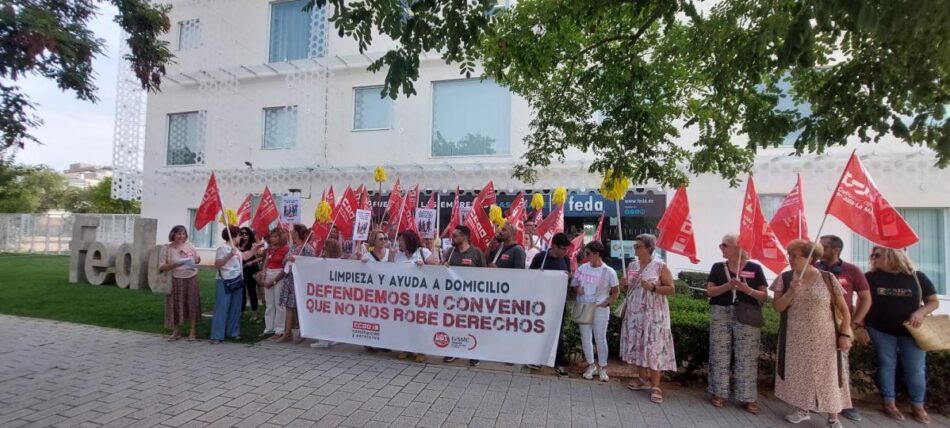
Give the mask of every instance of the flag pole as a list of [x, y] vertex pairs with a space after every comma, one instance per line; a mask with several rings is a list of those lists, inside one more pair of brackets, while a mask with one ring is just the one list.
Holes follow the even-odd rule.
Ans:
[[[230, 225], [227, 213], [221, 195], [219, 187], [217, 192], [222, 215], [225, 221], [224, 221], [226, 228], [226, 232], [228, 236], [228, 242], [230, 245], [233, 241], [233, 237], [230, 231]], [[243, 271], [244, 261], [243, 256], [243, 252], [241, 252], [241, 264], [242, 268], [240, 272], [243, 282], [244, 276]], [[214, 174], [214, 170], [212, 170], [212, 174]]]
[[622, 268], [623, 276], [627, 275], [626, 274], [625, 252], [624, 245], [622, 229], [622, 218], [620, 208], [619, 200], [615, 200], [615, 206], [617, 210], [618, 218], [618, 235], [620, 242], [620, 248]]
[[[856, 154], [856, 149], [854, 149], [845, 167], [842, 172], [841, 176], [833, 191], [833, 193], [828, 203], [821, 223], [817, 232], [816, 237], [820, 237], [824, 226], [827, 219], [830, 208], [836, 193], [848, 171], [847, 167]], [[806, 259], [806, 261], [811, 259], [816, 245], [813, 244]], [[801, 279], [804, 274], [804, 268], [797, 277]], [[794, 275], [794, 268], [793, 270], [793, 277]]]

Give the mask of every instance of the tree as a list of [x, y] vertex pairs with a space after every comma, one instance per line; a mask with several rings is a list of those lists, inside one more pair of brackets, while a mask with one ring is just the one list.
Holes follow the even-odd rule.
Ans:
[[[700, 12], [691, 0], [593, 1], [521, 0], [512, 8], [499, 8], [494, 0], [466, 1], [312, 0], [308, 6], [332, 4], [335, 10], [331, 20], [341, 36], [353, 37], [363, 52], [371, 46], [374, 30], [397, 41], [397, 46], [368, 66], [370, 71], [386, 70], [384, 92], [391, 96], [415, 94], [413, 83], [419, 76], [420, 56], [435, 51], [469, 77], [481, 63], [485, 74], [525, 98], [535, 111], [523, 164], [516, 167], [515, 176], [532, 183], [537, 171], [573, 147], [596, 154], [590, 171], [631, 177], [635, 183], [684, 184], [688, 174], [716, 173], [736, 184], [739, 176], [751, 169], [756, 150], [780, 144], [786, 136], [797, 134], [794, 144], [797, 154], [819, 152], [855, 136], [868, 143], [889, 134], [908, 144], [933, 148], [940, 168], [950, 163], [950, 126], [945, 109], [950, 103], [950, 11], [943, 0], [853, 0], [841, 2], [810, 0], [733, 0], [720, 2]], [[777, 106], [784, 96], [812, 107], [809, 115]], [[682, 144], [683, 129], [696, 128], [695, 135]], [[779, 89], [786, 82], [791, 91]]]
[[[27, 141], [38, 141], [28, 133], [30, 129], [43, 123], [34, 114], [35, 106], [15, 82], [26, 75], [35, 75], [54, 80], [62, 90], [74, 92], [77, 98], [94, 102], [98, 101], [91, 60], [102, 53], [104, 41], [96, 38], [88, 28], [89, 20], [98, 12], [98, 4], [105, 0], [5, 0], [0, 7], [0, 135], [0, 154], [14, 147], [24, 148]], [[165, 65], [172, 57], [166, 42], [158, 38], [171, 27], [167, 12], [170, 6], [151, 6], [148, 0], [108, 0], [120, 10], [115, 20], [127, 35], [130, 52], [126, 57], [144, 89], [158, 90], [165, 71]]]
[[82, 189], [75, 189], [64, 199], [64, 207], [69, 211], [75, 213], [122, 214], [136, 214], [140, 213], [140, 203], [137, 201], [130, 201], [113, 199], [111, 195], [111, 189], [112, 177], [107, 177], [95, 185]]
[[432, 156], [461, 156], [484, 155], [491, 155], [497, 153], [494, 147], [495, 139], [479, 134], [466, 133], [466, 136], [456, 141], [449, 141], [445, 139], [441, 132], [436, 132], [433, 138], [432, 151]]
[[0, 212], [9, 213], [39, 213], [62, 207], [63, 200], [67, 192], [67, 184], [65, 178], [56, 171], [44, 166], [35, 166], [14, 165], [7, 162], [0, 162]]

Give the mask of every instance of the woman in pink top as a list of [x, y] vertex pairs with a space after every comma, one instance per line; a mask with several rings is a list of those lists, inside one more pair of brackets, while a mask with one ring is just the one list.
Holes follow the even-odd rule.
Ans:
[[196, 341], [196, 323], [201, 314], [201, 308], [197, 265], [201, 260], [194, 247], [188, 240], [188, 232], [184, 225], [175, 225], [168, 235], [169, 242], [164, 251], [165, 255], [159, 268], [160, 273], [171, 272], [172, 280], [172, 285], [170, 294], [166, 296], [164, 323], [165, 327], [173, 330], [172, 335], [167, 340], [172, 341], [178, 340], [181, 335], [181, 327], [185, 319], [190, 322], [188, 341]]

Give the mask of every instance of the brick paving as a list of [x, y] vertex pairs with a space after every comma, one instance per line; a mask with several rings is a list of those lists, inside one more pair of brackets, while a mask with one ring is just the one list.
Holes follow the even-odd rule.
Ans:
[[[0, 427], [41, 426], [119, 426], [255, 427], [259, 426], [436, 427], [570, 427], [792, 427], [781, 418], [790, 408], [770, 397], [761, 397], [762, 413], [752, 417], [734, 405], [720, 410], [710, 407], [702, 390], [668, 387], [664, 405], [651, 404], [646, 393], [628, 391], [617, 379], [605, 384], [580, 379], [521, 373], [518, 368], [489, 363], [471, 370], [462, 361], [452, 364], [417, 364], [387, 355], [369, 355], [347, 346], [316, 350], [303, 345], [282, 345], [267, 343], [209, 345], [207, 341], [167, 343], [161, 336], [81, 325], [0, 315]], [[858, 424], [845, 421], [845, 427], [920, 426], [911, 420], [897, 425], [875, 410], [862, 409], [866, 420]], [[824, 427], [824, 418], [814, 414], [811, 421], [798, 426]], [[934, 426], [950, 426], [949, 419], [935, 416]]]

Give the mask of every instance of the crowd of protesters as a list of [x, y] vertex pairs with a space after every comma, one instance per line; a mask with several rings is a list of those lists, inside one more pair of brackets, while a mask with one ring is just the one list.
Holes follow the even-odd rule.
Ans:
[[[713, 264], [705, 287], [711, 306], [709, 333], [708, 386], [712, 407], [723, 408], [731, 396], [752, 415], [759, 412], [757, 384], [763, 306], [772, 291], [771, 306], [781, 315], [775, 377], [775, 396], [795, 408], [785, 419], [793, 425], [810, 419], [813, 413], [826, 413], [828, 427], [840, 427], [839, 414], [853, 420], [863, 419], [851, 404], [847, 354], [854, 341], [874, 346], [877, 362], [877, 382], [887, 415], [900, 421], [906, 418], [895, 404], [898, 358], [911, 402], [913, 418], [924, 424], [931, 420], [924, 408], [926, 385], [925, 355], [903, 324], [918, 325], [939, 306], [932, 281], [916, 269], [905, 251], [873, 246], [868, 273], [841, 259], [843, 241], [831, 235], [821, 237], [819, 242], [795, 240], [786, 247], [791, 268], [768, 285], [763, 269], [738, 246], [736, 234], [728, 234], [719, 243], [723, 261]], [[215, 252], [216, 287], [210, 343], [240, 338], [240, 317], [245, 310], [257, 322], [259, 299], [263, 300], [263, 335], [277, 342], [302, 342], [297, 332], [296, 306], [291, 265], [300, 256], [353, 259], [368, 263], [401, 263], [507, 269], [539, 269], [565, 272], [564, 280], [550, 286], [562, 287], [574, 306], [590, 306], [589, 319], [576, 318], [581, 311], [565, 309], [553, 367], [559, 376], [567, 376], [568, 359], [563, 334], [570, 318], [578, 324], [585, 367], [581, 377], [609, 382], [607, 328], [618, 298], [624, 299], [617, 314], [623, 317], [618, 358], [633, 367], [635, 377], [626, 384], [628, 389], [648, 391], [651, 402], [663, 403], [662, 374], [677, 369], [667, 296], [674, 292], [673, 274], [656, 253], [656, 237], [645, 233], [634, 237], [635, 258], [621, 276], [605, 263], [606, 249], [601, 241], [590, 241], [578, 255], [576, 270], [569, 257], [572, 241], [560, 232], [544, 245], [533, 232], [533, 224], [527, 223], [523, 232], [509, 222], [498, 229], [494, 243], [484, 252], [472, 245], [470, 229], [459, 225], [451, 234], [451, 247], [440, 249], [439, 240], [423, 239], [411, 229], [395, 235], [396, 245], [390, 244], [391, 236], [380, 229], [371, 230], [367, 241], [344, 252], [338, 234], [332, 230], [319, 255], [306, 242], [310, 232], [305, 225], [273, 229], [258, 241], [252, 229], [229, 226], [222, 231], [223, 244]], [[171, 276], [172, 292], [166, 297], [165, 326], [173, 331], [168, 341], [180, 340], [184, 323], [189, 325], [188, 341], [196, 341], [196, 322], [201, 315], [197, 265], [201, 261], [183, 225], [172, 228], [158, 271]], [[426, 355], [396, 350], [398, 359], [414, 358], [417, 363], [426, 363]], [[230, 284], [243, 276], [243, 287], [234, 290]], [[332, 342], [316, 341], [310, 347], [331, 347]], [[370, 352], [390, 352], [384, 349], [365, 348]], [[469, 360], [469, 366], [479, 366], [479, 360]]]

